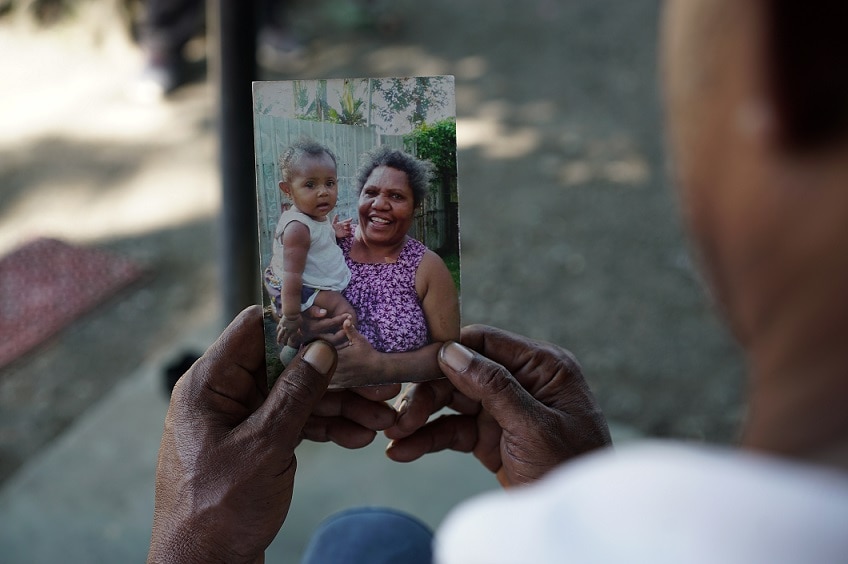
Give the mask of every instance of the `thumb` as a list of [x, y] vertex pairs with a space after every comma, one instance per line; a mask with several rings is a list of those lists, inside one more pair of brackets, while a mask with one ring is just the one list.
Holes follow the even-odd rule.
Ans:
[[523, 424], [538, 411], [538, 402], [513, 376], [505, 367], [456, 342], [449, 342], [442, 346], [439, 355], [439, 363], [442, 371], [459, 391], [470, 399], [480, 402], [485, 410], [494, 418], [503, 429], [509, 429], [518, 424]]
[[349, 315], [344, 321], [342, 325], [342, 329], [345, 335], [348, 340], [349, 346], [353, 346], [356, 341], [364, 338], [354, 325]]
[[323, 340], [316, 340], [304, 347], [302, 351], [286, 368], [277, 380], [265, 401], [255, 414], [263, 431], [271, 433], [286, 445], [293, 449], [299, 442], [302, 430], [315, 405], [325, 393], [337, 365], [337, 354], [335, 348], [329, 343]]

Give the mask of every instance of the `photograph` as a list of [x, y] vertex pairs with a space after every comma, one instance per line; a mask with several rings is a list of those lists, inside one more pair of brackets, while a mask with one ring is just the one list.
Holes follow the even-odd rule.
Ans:
[[440, 377], [437, 355], [442, 343], [460, 338], [460, 242], [454, 80], [452, 76], [425, 77], [361, 78], [253, 82], [253, 103], [260, 266], [258, 274], [263, 291], [267, 372], [269, 386], [307, 344], [319, 337], [329, 341], [339, 349], [338, 365], [330, 387], [341, 388], [431, 380]]

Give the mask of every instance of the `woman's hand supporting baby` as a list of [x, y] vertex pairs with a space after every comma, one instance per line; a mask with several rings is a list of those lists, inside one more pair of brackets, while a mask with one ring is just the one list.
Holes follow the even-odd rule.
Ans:
[[301, 327], [301, 332], [305, 343], [318, 338], [326, 339], [337, 347], [347, 346], [349, 340], [343, 328], [343, 323], [348, 318], [347, 314], [343, 314], [331, 317], [328, 317], [328, 310], [317, 306], [313, 306], [302, 312], [303, 323]]
[[[413, 461], [428, 453], [447, 449], [473, 453], [487, 469], [495, 473], [503, 487], [535, 481], [564, 461], [597, 448], [612, 445], [607, 423], [573, 356], [563, 349], [491, 327], [476, 325], [462, 329], [462, 344], [446, 343], [439, 353], [440, 366], [447, 379], [424, 382], [411, 386], [397, 404], [399, 413], [397, 424], [384, 432], [393, 441], [386, 450], [389, 458], [401, 462]], [[428, 422], [429, 416], [447, 406], [457, 412]]]

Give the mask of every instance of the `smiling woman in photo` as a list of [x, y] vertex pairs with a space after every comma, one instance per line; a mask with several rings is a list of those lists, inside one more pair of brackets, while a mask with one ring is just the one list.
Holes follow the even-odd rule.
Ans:
[[382, 146], [367, 154], [357, 175], [358, 203], [358, 224], [352, 236], [340, 242], [347, 264], [351, 271], [351, 280], [343, 294], [356, 311], [358, 321], [355, 327], [348, 323], [344, 329], [350, 345], [340, 351], [338, 369], [333, 380], [333, 386], [344, 386], [346, 382], [377, 384], [382, 383], [420, 381], [440, 377], [436, 353], [444, 342], [459, 339], [459, 308], [457, 288], [444, 261], [434, 252], [408, 234], [416, 210], [426, 195], [432, 173], [432, 165], [402, 151]]

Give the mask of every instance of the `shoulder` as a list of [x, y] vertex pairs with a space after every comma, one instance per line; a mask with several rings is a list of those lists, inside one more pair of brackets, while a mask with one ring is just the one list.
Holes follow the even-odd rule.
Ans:
[[311, 240], [311, 226], [296, 217], [294, 217], [282, 226], [282, 240], [284, 245], [305, 244], [309, 244]]
[[302, 212], [296, 209], [289, 209], [284, 212], [281, 216], [281, 223], [287, 223], [295, 221], [308, 225], [318, 224], [318, 222]]
[[434, 252], [427, 250], [415, 274], [415, 289], [427, 317], [433, 339], [442, 341], [459, 338], [460, 317], [459, 308], [459, 293], [453, 277], [442, 258]]
[[[445, 521], [437, 536], [436, 551], [444, 563], [462, 562], [474, 550], [476, 561], [509, 562], [515, 557], [523, 561], [556, 562], [566, 553], [575, 561], [726, 562], [790, 562], [829, 561], [827, 556], [848, 549], [848, 538], [838, 528], [848, 520], [848, 477], [813, 467], [791, 464], [783, 460], [727, 449], [696, 447], [656, 441], [601, 452], [572, 461], [530, 487], [483, 496], [459, 507]], [[526, 540], [516, 548], [509, 540], [517, 538]]]
[[428, 249], [428, 247], [418, 240], [412, 237], [407, 235], [406, 241], [400, 255], [400, 259], [407, 264], [409, 264], [420, 271], [422, 266], [426, 268], [430, 265], [436, 264], [439, 262], [443, 262], [436, 253]]
[[439, 275], [450, 274], [443, 259], [436, 253], [424, 247], [419, 264], [419, 272], [427, 273], [435, 275]]
[[432, 291], [441, 296], [447, 295], [446, 292], [457, 293], [452, 276], [443, 259], [436, 253], [424, 247], [416, 267], [415, 274], [415, 279], [416, 289], [420, 297], [427, 295]]
[[279, 225], [284, 228], [293, 223], [300, 224], [306, 227], [310, 230], [316, 225], [315, 221], [307, 215], [295, 209], [290, 209], [282, 213]]

